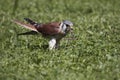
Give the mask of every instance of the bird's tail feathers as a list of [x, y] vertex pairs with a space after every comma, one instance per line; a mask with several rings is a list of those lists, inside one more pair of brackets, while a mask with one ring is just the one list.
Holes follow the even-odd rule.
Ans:
[[24, 18], [24, 20], [28, 22], [30, 24], [38, 28], [39, 27], [41, 26], [41, 23], [34, 22], [34, 21], [28, 18]]
[[25, 23], [17, 20], [12, 20], [12, 22], [13, 22], [26, 28], [30, 30], [38, 32], [38, 31], [34, 25]]
[[32, 20], [28, 18], [25, 18], [23, 19], [32, 25], [36, 24], [37, 23]]

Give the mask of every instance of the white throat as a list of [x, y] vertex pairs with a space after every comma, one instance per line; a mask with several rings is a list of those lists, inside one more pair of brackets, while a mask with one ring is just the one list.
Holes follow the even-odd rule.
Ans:
[[67, 28], [65, 24], [62, 22], [61, 21], [60, 28], [60, 32], [65, 33], [66, 28]]

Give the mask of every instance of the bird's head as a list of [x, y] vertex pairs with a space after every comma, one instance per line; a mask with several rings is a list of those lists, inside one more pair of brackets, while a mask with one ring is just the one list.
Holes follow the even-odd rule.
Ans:
[[72, 29], [73, 31], [73, 23], [72, 22], [67, 20], [63, 20], [61, 23], [61, 31], [65, 33], [67, 33], [71, 31]]

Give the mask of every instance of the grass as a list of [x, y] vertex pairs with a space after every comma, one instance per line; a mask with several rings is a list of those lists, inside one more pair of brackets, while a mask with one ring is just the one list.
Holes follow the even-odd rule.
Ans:
[[[120, 80], [120, 5], [120, 1], [118, 0], [62, 0], [31, 0], [33, 1], [25, 0], [15, 0], [13, 1], [9, 0], [3, 1], [5, 0], [0, 0], [0, 80]], [[59, 21], [67, 19], [74, 23], [74, 34], [75, 40], [69, 40], [63, 39], [61, 42], [61, 46], [59, 50], [50, 51], [44, 48], [44, 45], [47, 45], [47, 40], [43, 38], [39, 35], [33, 36], [34, 35], [28, 36], [17, 36], [17, 34], [23, 32], [27, 31], [26, 29], [22, 28], [15, 24], [11, 22], [12, 19], [16, 19], [23, 20], [24, 17], [28, 17], [36, 21], [44, 23], [52, 21]], [[65, 37], [71, 37], [69, 35]]]

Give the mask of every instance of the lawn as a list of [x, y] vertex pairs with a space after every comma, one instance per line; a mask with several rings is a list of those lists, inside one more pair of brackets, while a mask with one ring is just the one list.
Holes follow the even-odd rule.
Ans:
[[[30, 0], [0, 0], [0, 80], [120, 80], [120, 0]], [[11, 22], [11, 20], [16, 19], [23, 21], [23, 20], [26, 17], [30, 18], [38, 22], [45, 23], [52, 21], [56, 21], [69, 20], [74, 23], [74, 28], [73, 35], [69, 34], [61, 42], [60, 48], [56, 50], [49, 51], [46, 47], [49, 41], [40, 36], [42, 35], [32, 35], [18, 36], [17, 34], [28, 31], [30, 31], [17, 25]], [[70, 36], [74, 38], [73, 40], [69, 40]]]

